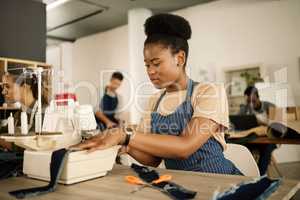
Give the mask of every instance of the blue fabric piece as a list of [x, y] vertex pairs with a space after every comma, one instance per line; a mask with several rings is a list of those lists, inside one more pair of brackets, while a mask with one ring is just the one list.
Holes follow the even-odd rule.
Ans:
[[17, 199], [21, 199], [29, 197], [37, 196], [41, 195], [46, 194], [55, 190], [63, 168], [66, 158], [69, 153], [69, 151], [65, 149], [62, 149], [55, 151], [52, 153], [50, 167], [50, 181], [48, 185], [46, 186], [39, 187], [26, 189], [18, 190], [9, 192], [9, 194], [17, 198]]
[[[188, 158], [184, 160], [169, 159], [165, 159], [165, 164], [167, 169], [171, 169], [192, 171], [196, 171], [212, 173], [231, 174], [242, 175], [242, 173], [235, 167], [233, 163], [225, 158], [223, 153], [223, 149], [220, 143], [212, 137]], [[156, 104], [154, 110], [151, 114], [151, 132], [159, 134], [165, 134], [170, 135], [179, 136], [192, 118], [194, 110], [191, 102], [191, 98], [193, 93], [193, 88], [197, 83], [189, 79], [187, 90], [186, 100], [180, 105], [176, 108], [175, 112], [172, 113], [166, 116], [161, 115], [157, 110], [160, 102], [164, 96], [166, 92], [161, 95]]]
[[245, 182], [238, 185], [229, 189], [229, 190], [222, 193], [216, 193], [213, 198], [213, 200], [264, 200], [268, 198], [278, 187], [282, 181], [279, 179], [270, 180], [267, 176], [263, 176], [259, 178], [253, 181]]

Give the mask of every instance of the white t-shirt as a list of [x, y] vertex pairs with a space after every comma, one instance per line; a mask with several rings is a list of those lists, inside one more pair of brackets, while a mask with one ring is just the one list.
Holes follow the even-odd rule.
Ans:
[[[200, 83], [194, 87], [193, 93], [191, 98], [191, 102], [193, 107], [194, 112], [192, 118], [199, 117], [206, 118], [212, 120], [225, 128], [229, 128], [228, 107], [228, 103], [226, 93], [223, 84], [209, 83]], [[174, 112], [178, 106], [184, 102], [186, 98], [187, 90], [183, 90], [178, 91], [174, 92], [167, 92], [161, 100], [157, 109], [157, 111], [162, 115], [168, 115]], [[150, 97], [147, 108], [146, 108], [144, 114], [143, 112], [142, 118], [137, 130], [141, 132], [150, 133], [151, 131], [151, 113], [154, 109], [157, 102], [159, 98], [163, 92], [163, 90]], [[226, 143], [224, 137], [224, 132], [215, 132], [213, 136], [223, 147], [223, 149], [226, 149]]]

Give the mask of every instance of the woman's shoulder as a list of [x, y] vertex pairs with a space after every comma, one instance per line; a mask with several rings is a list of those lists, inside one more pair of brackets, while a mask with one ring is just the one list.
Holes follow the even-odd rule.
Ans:
[[222, 104], [226, 105], [228, 103], [224, 85], [223, 83], [213, 82], [201, 82], [194, 86], [193, 95], [192, 93], [191, 101], [194, 108], [201, 104], [202, 105], [208, 105], [206, 106], [213, 105]]
[[194, 86], [193, 95], [218, 95], [219, 93], [223, 93], [225, 91], [225, 87], [223, 83], [213, 82], [199, 82]]

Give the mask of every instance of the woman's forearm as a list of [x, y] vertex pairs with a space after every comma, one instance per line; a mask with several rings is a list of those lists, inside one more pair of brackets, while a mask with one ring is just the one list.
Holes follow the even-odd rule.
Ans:
[[161, 158], [156, 157], [141, 151], [131, 148], [129, 148], [129, 151], [127, 153], [131, 156], [136, 160], [142, 164], [145, 165], [149, 166], [156, 167], [161, 163]]
[[[199, 149], [212, 135], [212, 131], [217, 131], [217, 124], [209, 120], [201, 118], [202, 119], [192, 119], [190, 123], [180, 136], [165, 135], [153, 134], [146, 134], [137, 132], [131, 140], [129, 144], [130, 148], [136, 149], [156, 157], [166, 158], [181, 159], [185, 159], [189, 157], [193, 153]], [[209, 123], [203, 128], [197, 124]]]
[[[167, 158], [180, 159], [185, 159], [199, 148], [201, 145], [198, 146], [199, 143], [195, 141], [196, 142], [192, 142], [184, 141], [186, 140], [182, 137], [166, 135], [148, 134], [137, 133], [134, 138], [130, 143], [130, 147], [157, 157]], [[205, 138], [202, 139], [205, 140]]]
[[[198, 150], [215, 132], [219, 129], [220, 125], [211, 120], [203, 118], [193, 118], [188, 125], [179, 136], [154, 134], [137, 132], [132, 135], [128, 145], [129, 148], [151, 155], [150, 160], [154, 157], [163, 158], [181, 159], [185, 159]], [[110, 129], [105, 132], [86, 141], [75, 146], [78, 148], [87, 149], [91, 152], [92, 151], [104, 149], [108, 148], [112, 146], [125, 144], [128, 138], [123, 128], [115, 128], [114, 129]], [[144, 158], [137, 159], [143, 162], [146, 162]], [[136, 157], [140, 155], [134, 155], [135, 152], [131, 153]]]
[[110, 119], [107, 118], [101, 111], [97, 111], [95, 114], [98, 119], [106, 124], [110, 123], [111, 122]]

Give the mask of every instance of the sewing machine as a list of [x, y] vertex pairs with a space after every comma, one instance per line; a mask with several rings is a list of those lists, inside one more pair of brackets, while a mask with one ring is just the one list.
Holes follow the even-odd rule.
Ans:
[[[46, 110], [43, 127], [43, 131], [59, 131], [63, 132], [62, 136], [54, 139], [56, 143], [53, 149], [65, 148], [78, 143], [81, 141], [81, 131], [95, 130], [97, 125], [93, 113], [92, 107], [88, 105], [78, 105], [70, 94], [64, 94], [62, 95], [56, 95], [55, 99]], [[70, 184], [106, 175], [106, 173], [112, 169], [119, 147], [118, 145], [109, 149], [88, 153], [84, 151], [71, 152], [68, 157], [59, 182], [65, 184]], [[38, 151], [26, 150], [24, 153], [23, 171], [27, 176], [43, 180], [50, 180], [50, 171], [49, 169], [52, 150], [44, 151]]]
[[[81, 132], [84, 131], [95, 130], [97, 125], [95, 119], [92, 106], [88, 105], [79, 105], [74, 94], [66, 93], [56, 95], [54, 100], [51, 101], [50, 106], [45, 110], [44, 122], [42, 125], [41, 112], [41, 104], [40, 100], [41, 96], [41, 74], [42, 70], [38, 69], [36, 72], [38, 76], [39, 97], [38, 102], [38, 110], [36, 114], [36, 131], [27, 135], [10, 135], [2, 136], [0, 137], [26, 149], [24, 152], [23, 173], [30, 177], [43, 180], [50, 180], [50, 166], [51, 156], [53, 151], [62, 148], [67, 148], [72, 145], [80, 143], [82, 139]], [[81, 151], [71, 152], [68, 157], [59, 182], [65, 184], [70, 184], [106, 175], [107, 172], [112, 169], [119, 148], [119, 145], [105, 150], [96, 151], [92, 153], [88, 153], [85, 151]]]

